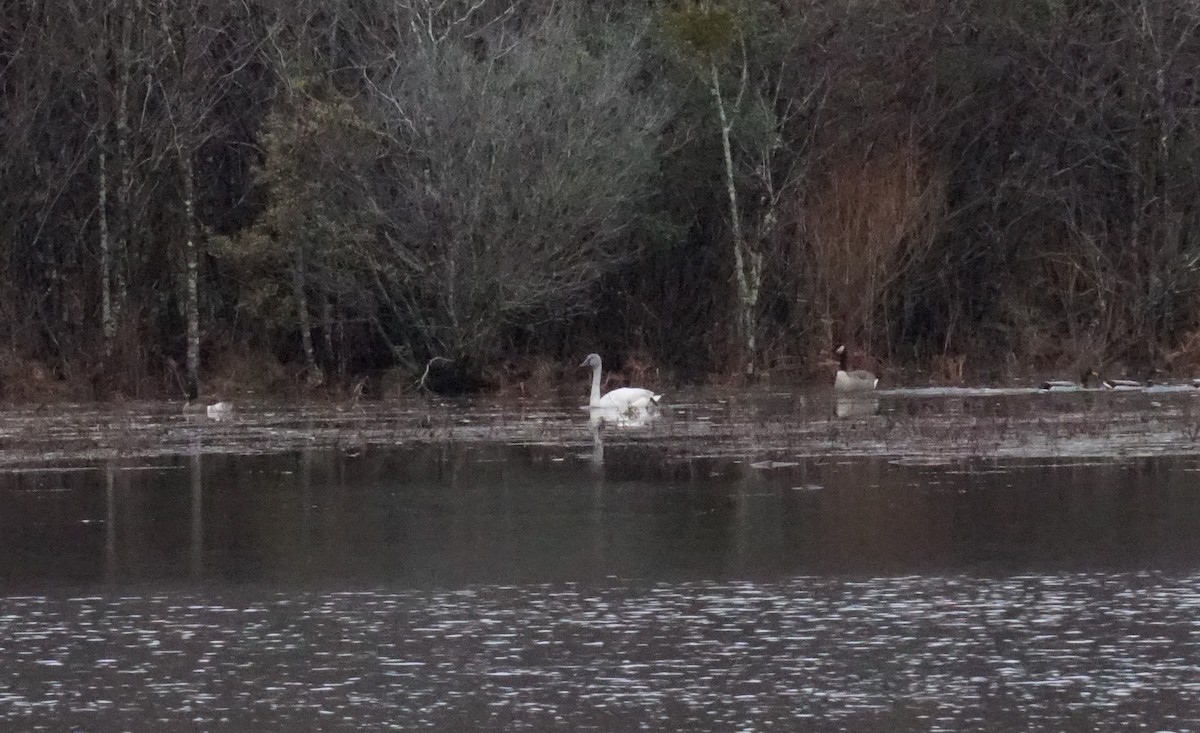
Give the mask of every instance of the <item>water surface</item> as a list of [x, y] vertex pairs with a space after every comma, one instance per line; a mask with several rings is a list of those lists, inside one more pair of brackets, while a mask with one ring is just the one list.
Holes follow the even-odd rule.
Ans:
[[596, 423], [569, 398], [528, 403], [417, 403], [335, 407], [246, 405], [229, 421], [196, 420], [160, 404], [0, 413], [0, 670], [0, 726], [24, 730], [298, 729], [565, 730], [1124, 730], [1137, 724], [1170, 731], [1200, 728], [1197, 605], [1200, 599], [1200, 495], [1191, 390], [1126, 395], [901, 389], [847, 404], [817, 393], [687, 393], [659, 420]]

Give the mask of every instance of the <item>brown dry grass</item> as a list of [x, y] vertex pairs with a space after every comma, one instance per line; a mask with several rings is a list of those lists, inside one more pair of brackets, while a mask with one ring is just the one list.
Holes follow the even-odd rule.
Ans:
[[830, 163], [795, 204], [790, 215], [796, 235], [793, 272], [797, 275], [797, 301], [809, 301], [809, 320], [822, 323], [827, 331], [820, 336], [825, 343], [845, 341], [876, 345], [883, 331], [882, 308], [891, 288], [932, 249], [941, 225], [945, 207], [945, 181], [941, 171], [927, 162], [925, 154], [912, 139], [899, 141], [893, 148], [867, 153], [865, 157], [852, 153]]
[[524, 396], [546, 393], [575, 374], [564, 362], [543, 357], [526, 357], [506, 360], [486, 372], [485, 379], [495, 385], [498, 394]]
[[10, 402], [39, 403], [77, 400], [86, 398], [91, 387], [80, 380], [68, 380], [56, 377], [48, 367], [41, 362], [23, 357], [12, 349], [0, 350], [0, 399]]
[[304, 382], [299, 372], [295, 374], [270, 353], [262, 349], [248, 348], [226, 350], [215, 356], [208, 365], [203, 384], [202, 395], [204, 399], [230, 399], [241, 396], [289, 396], [303, 389]]
[[1186, 335], [1175, 349], [1166, 355], [1166, 364], [1172, 370], [1180, 373], [1195, 374], [1200, 373], [1200, 329]]
[[933, 372], [937, 379], [943, 383], [950, 384], [962, 384], [964, 377], [964, 370], [966, 362], [966, 355], [938, 355], [933, 360]]

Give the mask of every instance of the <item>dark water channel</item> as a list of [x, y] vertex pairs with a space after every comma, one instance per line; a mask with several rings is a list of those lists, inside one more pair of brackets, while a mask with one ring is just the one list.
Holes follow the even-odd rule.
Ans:
[[606, 430], [585, 441], [476, 440], [335, 444], [244, 455], [202, 451], [0, 468], [0, 730], [849, 730], [1200, 730], [1200, 455], [1035, 457], [739, 455], [679, 448], [686, 444]]

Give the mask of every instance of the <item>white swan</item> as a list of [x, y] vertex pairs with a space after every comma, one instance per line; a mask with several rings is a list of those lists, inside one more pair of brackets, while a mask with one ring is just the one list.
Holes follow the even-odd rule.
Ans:
[[600, 389], [602, 363], [599, 354], [589, 354], [579, 367], [592, 367], [592, 380], [589, 404], [589, 408], [598, 408], [606, 410], [614, 410], [620, 413], [639, 410], [647, 410], [653, 405], [657, 405], [662, 397], [646, 389], [630, 387], [617, 388], [601, 396]]

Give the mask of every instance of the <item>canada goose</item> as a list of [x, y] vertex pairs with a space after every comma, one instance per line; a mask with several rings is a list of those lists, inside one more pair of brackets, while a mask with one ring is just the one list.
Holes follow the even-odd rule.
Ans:
[[602, 364], [600, 356], [594, 353], [588, 355], [579, 367], [590, 367], [592, 371], [592, 378], [589, 407], [615, 410], [622, 413], [632, 410], [648, 409], [652, 405], [657, 405], [661, 399], [662, 395], [655, 394], [650, 390], [632, 387], [623, 387], [612, 390], [601, 396], [600, 391]]
[[833, 352], [839, 357], [839, 369], [836, 375], [834, 385], [835, 391], [867, 391], [875, 389], [879, 379], [871, 372], [864, 370], [847, 371], [848, 354], [845, 345], [839, 345]]

